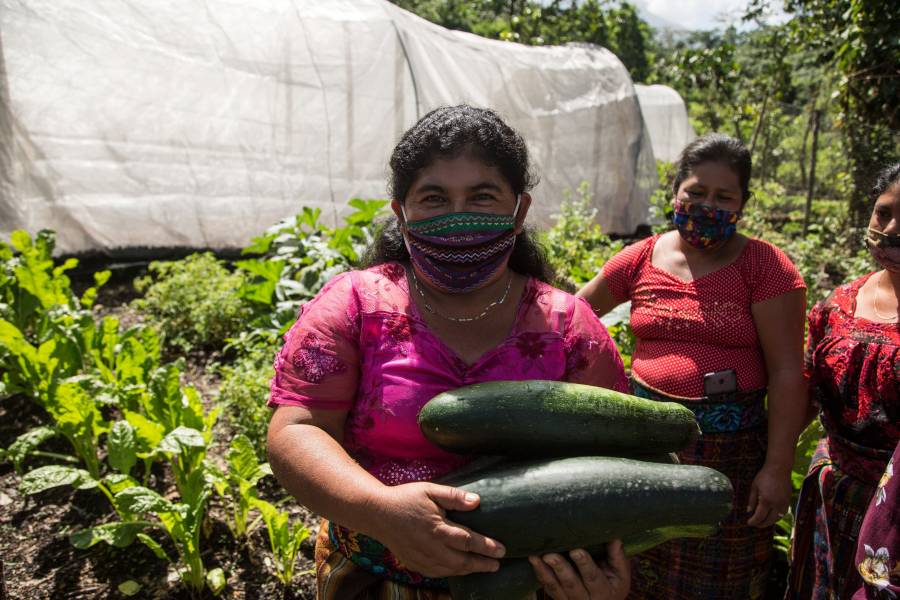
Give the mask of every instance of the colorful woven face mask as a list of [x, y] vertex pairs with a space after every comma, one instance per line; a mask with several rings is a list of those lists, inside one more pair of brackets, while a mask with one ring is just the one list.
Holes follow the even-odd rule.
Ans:
[[673, 222], [683, 239], [692, 246], [702, 249], [717, 246], [728, 240], [736, 232], [736, 224], [740, 217], [740, 212], [725, 210], [676, 198], [674, 204]]
[[865, 243], [873, 257], [884, 269], [894, 272], [900, 272], [900, 234], [888, 234], [868, 227]]
[[[483, 213], [465, 212], [451, 213], [430, 218], [406, 222], [407, 233], [405, 239], [412, 263], [434, 286], [443, 291], [454, 293], [466, 292], [481, 286], [496, 273], [509, 258], [515, 242], [515, 221], [519, 205], [519, 197], [513, 215], [498, 215]], [[406, 221], [405, 209], [403, 215]]]

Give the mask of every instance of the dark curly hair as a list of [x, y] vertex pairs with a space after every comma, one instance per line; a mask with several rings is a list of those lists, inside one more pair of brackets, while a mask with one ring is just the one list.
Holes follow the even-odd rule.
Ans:
[[900, 162], [896, 162], [888, 164], [877, 173], [875, 181], [870, 191], [869, 196], [872, 204], [883, 194], [896, 185], [900, 185]]
[[[537, 177], [531, 171], [527, 147], [522, 137], [504, 122], [496, 112], [466, 105], [437, 108], [425, 115], [415, 125], [405, 132], [394, 149], [389, 162], [390, 173], [388, 190], [392, 198], [403, 204], [411, 186], [420, 171], [441, 158], [455, 158], [467, 153], [500, 171], [516, 195], [531, 190], [537, 182]], [[550, 283], [556, 281], [556, 276], [533, 237], [532, 232], [527, 229], [518, 235], [508, 266], [519, 273]], [[390, 261], [406, 261], [409, 257], [397, 220], [392, 218], [382, 224], [377, 236], [363, 260], [363, 266], [368, 267]]]
[[719, 162], [729, 166], [738, 177], [742, 196], [741, 201], [742, 207], [750, 197], [749, 185], [752, 172], [752, 159], [750, 151], [740, 140], [720, 133], [710, 133], [697, 138], [686, 146], [682, 151], [677, 163], [676, 172], [672, 185], [673, 195], [677, 195], [681, 183], [690, 176], [694, 169], [702, 163], [711, 162]]

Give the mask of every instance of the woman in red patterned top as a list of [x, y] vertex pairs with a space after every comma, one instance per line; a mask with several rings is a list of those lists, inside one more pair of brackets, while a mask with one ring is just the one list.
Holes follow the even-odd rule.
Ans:
[[[818, 409], [826, 435], [819, 443], [800, 493], [793, 537], [792, 562], [787, 599], [850, 598], [861, 585], [875, 581], [871, 565], [888, 560], [874, 548], [868, 562], [856, 560], [856, 548], [862, 519], [881, 479], [887, 476], [888, 462], [900, 439], [900, 326], [898, 322], [898, 299], [900, 295], [900, 162], [883, 170], [871, 193], [874, 204], [866, 241], [874, 259], [884, 268], [840, 287], [810, 311], [806, 367], [812, 401]], [[900, 582], [900, 567], [895, 556], [886, 575], [890, 575], [895, 583]], [[886, 592], [880, 597], [892, 597]]]
[[718, 535], [704, 540], [676, 540], [638, 557], [633, 569], [632, 598], [696, 599], [758, 598], [765, 594], [774, 524], [788, 508], [791, 494], [790, 476], [796, 439], [807, 421], [808, 406], [802, 371], [805, 284], [792, 262], [773, 245], [735, 233], [737, 221], [749, 195], [751, 155], [739, 141], [717, 133], [699, 138], [684, 148], [673, 185], [675, 230], [651, 237], [626, 248], [605, 264], [600, 274], [579, 292], [601, 316], [622, 302], [631, 300], [631, 325], [638, 341], [632, 358], [632, 384], [635, 395], [681, 403], [694, 411], [704, 435], [679, 455], [683, 463], [710, 466], [729, 476], [735, 489], [734, 507]]

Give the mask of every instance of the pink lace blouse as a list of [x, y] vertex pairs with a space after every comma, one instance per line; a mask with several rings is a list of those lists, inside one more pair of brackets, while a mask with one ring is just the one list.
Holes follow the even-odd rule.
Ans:
[[544, 379], [577, 382], [624, 391], [628, 388], [622, 362], [609, 335], [587, 303], [535, 279], [528, 279], [511, 335], [472, 364], [466, 364], [427, 327], [410, 296], [404, 269], [399, 263], [388, 263], [363, 271], [346, 272], [332, 279], [313, 300], [304, 305], [297, 321], [285, 335], [286, 342], [275, 360], [275, 377], [271, 380], [269, 406], [289, 405], [349, 411], [345, 426], [344, 447], [359, 464], [385, 484], [392, 485], [437, 478], [465, 464], [471, 457], [448, 453], [431, 444], [419, 430], [416, 418], [421, 407], [436, 394], [465, 385], [494, 380]]

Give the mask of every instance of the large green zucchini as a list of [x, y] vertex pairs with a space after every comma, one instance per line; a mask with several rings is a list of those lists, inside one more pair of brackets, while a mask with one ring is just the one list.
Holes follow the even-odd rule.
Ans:
[[474, 473], [469, 480], [454, 480], [453, 485], [480, 495], [479, 507], [471, 511], [449, 511], [448, 519], [504, 543], [509, 558], [591, 547], [615, 539], [625, 539], [648, 530], [683, 525], [715, 525], [731, 510], [732, 488], [727, 477], [707, 467], [643, 462], [629, 459], [604, 457], [575, 457], [544, 460], [531, 460], [501, 465]]
[[[450, 589], [453, 600], [526, 600], [539, 589], [540, 585], [527, 558], [503, 559], [499, 570], [491, 573], [478, 573], [449, 579]], [[717, 527], [708, 525], [665, 527], [639, 533], [622, 541], [626, 556], [631, 557], [672, 539], [687, 537], [706, 537], [715, 533]], [[597, 560], [604, 560], [606, 552], [604, 544], [587, 548], [588, 552]]]
[[425, 436], [436, 445], [450, 452], [528, 456], [625, 455], [666, 453], [681, 450], [700, 434], [693, 413], [678, 403], [652, 401], [598, 387], [554, 381], [530, 380], [486, 382], [463, 387], [437, 395], [422, 408], [418, 417], [419, 425]]

